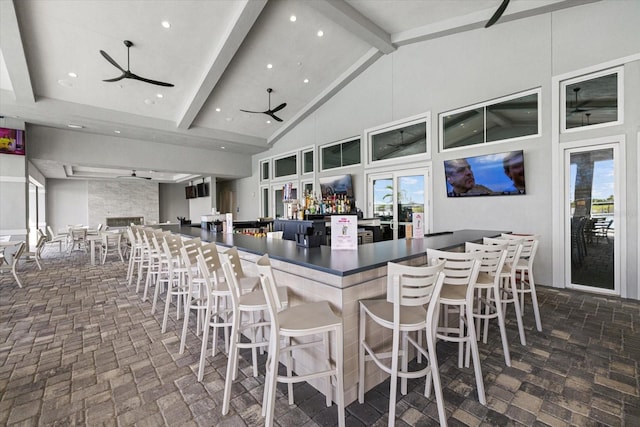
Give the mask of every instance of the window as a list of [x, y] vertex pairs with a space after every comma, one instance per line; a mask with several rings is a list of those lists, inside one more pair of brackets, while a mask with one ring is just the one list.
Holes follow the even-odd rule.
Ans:
[[297, 155], [293, 154], [285, 157], [274, 159], [274, 178], [278, 178], [297, 175]]
[[270, 179], [269, 168], [269, 162], [270, 161], [266, 160], [260, 163], [261, 177], [261, 181], [267, 181]]
[[302, 156], [303, 158], [302, 163], [302, 174], [306, 174], [314, 172], [314, 152], [313, 150], [309, 150], [307, 151], [303, 151]]
[[264, 186], [262, 187], [261, 188], [261, 216], [264, 217], [269, 217], [270, 206], [269, 203], [269, 187], [265, 186]]
[[580, 131], [586, 128], [595, 128], [619, 124], [623, 122], [622, 108], [623, 104], [622, 98], [623, 94], [622, 67], [568, 80], [561, 83], [561, 105], [565, 105], [561, 110], [562, 132]]
[[407, 156], [419, 156], [423, 158], [428, 158], [429, 150], [428, 138], [429, 138], [428, 126], [430, 114], [420, 116], [408, 119], [392, 124], [387, 124], [381, 127], [364, 131], [367, 136], [369, 151], [369, 163], [388, 163], [395, 158], [396, 164], [401, 158], [403, 162]]
[[451, 149], [486, 143], [499, 142], [523, 138], [540, 136], [540, 89], [534, 89], [487, 102], [440, 114], [440, 127], [441, 151]]
[[322, 170], [328, 170], [346, 166], [355, 165], [360, 163], [360, 150], [361, 142], [359, 138], [355, 139], [352, 139], [325, 146], [321, 148], [321, 156]]

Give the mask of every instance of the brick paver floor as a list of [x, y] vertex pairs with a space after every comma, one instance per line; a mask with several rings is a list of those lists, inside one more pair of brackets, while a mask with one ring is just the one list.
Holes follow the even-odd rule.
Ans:
[[[102, 266], [90, 266], [86, 254], [59, 255], [53, 246], [45, 252], [42, 272], [30, 263], [19, 268], [25, 288], [19, 289], [9, 274], [0, 275], [0, 425], [116, 425], [237, 426], [265, 424], [260, 414], [264, 376], [254, 377], [245, 358], [233, 390], [230, 414], [220, 415], [227, 357], [222, 353], [208, 358], [204, 382], [196, 381], [200, 339], [190, 328], [185, 354], [178, 354], [179, 332], [174, 310], [166, 333], [161, 333], [162, 309], [150, 315], [150, 301], [144, 302], [125, 281], [126, 265], [114, 260]], [[437, 345], [449, 425], [549, 425], [553, 426], [576, 425], [640, 426], [639, 370], [640, 352], [640, 302], [539, 286], [538, 291], [544, 332], [536, 332], [530, 304], [525, 309], [525, 327], [528, 345], [521, 347], [512, 309], [507, 313], [507, 327], [513, 367], [505, 367], [497, 326], [491, 325], [488, 344], [479, 343], [488, 405], [479, 405], [472, 369], [457, 369], [457, 347], [444, 342]], [[336, 425], [336, 407], [326, 408], [323, 396], [308, 384], [295, 386], [296, 405], [290, 406], [280, 388], [276, 408], [276, 422], [282, 426]], [[423, 397], [424, 380], [409, 381], [409, 393], [397, 402], [397, 425], [437, 425], [437, 410], [433, 398]], [[388, 380], [366, 394], [365, 404], [353, 403], [347, 407], [347, 426], [387, 425]]]

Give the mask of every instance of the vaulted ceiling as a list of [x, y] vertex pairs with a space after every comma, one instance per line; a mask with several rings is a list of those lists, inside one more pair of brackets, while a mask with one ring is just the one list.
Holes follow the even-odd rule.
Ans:
[[[15, 118], [34, 125], [68, 129], [73, 124], [76, 131], [240, 153], [250, 155], [266, 150], [379, 58], [404, 45], [483, 27], [499, 7], [503, 0], [271, 0], [161, 1], [55, 0], [0, 0], [0, 115]], [[497, 24], [586, 3], [564, 0], [512, 0]], [[66, 166], [81, 170], [84, 165], [55, 165], [44, 162], [40, 165], [46, 177], [55, 176]], [[109, 82], [127, 70], [142, 78], [171, 83], [171, 88], [128, 78]], [[266, 111], [269, 107], [268, 88], [272, 88], [270, 109], [286, 103], [276, 114], [282, 123], [268, 115], [241, 111]], [[126, 39], [133, 43], [127, 56]]]

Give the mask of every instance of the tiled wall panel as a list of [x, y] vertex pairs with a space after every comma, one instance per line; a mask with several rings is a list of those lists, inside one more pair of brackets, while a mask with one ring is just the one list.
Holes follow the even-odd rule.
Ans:
[[159, 221], [159, 192], [158, 183], [141, 180], [124, 180], [120, 181], [88, 181], [88, 214], [89, 224], [106, 224], [106, 217], [112, 217], [143, 216], [146, 223]]

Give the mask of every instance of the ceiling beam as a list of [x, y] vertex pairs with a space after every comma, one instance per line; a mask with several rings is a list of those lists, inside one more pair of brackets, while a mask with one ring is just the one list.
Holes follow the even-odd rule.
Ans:
[[397, 48], [392, 44], [390, 35], [380, 27], [359, 12], [343, 0], [317, 0], [306, 3], [329, 19], [341, 26], [345, 29], [385, 54], [393, 53]]
[[20, 103], [27, 103], [31, 104], [35, 103], [35, 98], [28, 68], [24, 49], [20, 33], [15, 7], [13, 1], [0, 1], [0, 48], [5, 62], [16, 101]]
[[197, 87], [197, 89], [190, 99], [177, 123], [177, 127], [181, 129], [188, 129], [192, 124], [229, 64], [235, 55], [266, 4], [268, 0], [245, 0], [241, 5], [235, 18], [231, 20], [223, 37], [223, 42], [214, 53], [212, 61]]
[[[477, 29], [484, 28], [485, 24], [495, 12], [495, 7], [482, 10], [424, 26], [396, 33], [391, 36], [391, 42], [396, 46], [402, 46]], [[500, 19], [495, 25], [511, 21], [549, 13], [559, 10], [576, 6], [575, 0], [529, 0], [525, 1], [511, 2]], [[592, 3], [602, 0], [583, 0], [580, 4]]]

